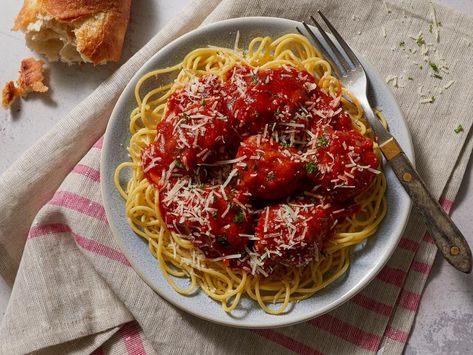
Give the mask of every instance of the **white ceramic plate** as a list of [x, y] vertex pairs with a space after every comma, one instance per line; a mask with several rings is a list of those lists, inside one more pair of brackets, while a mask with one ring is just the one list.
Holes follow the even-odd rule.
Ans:
[[[124, 202], [115, 188], [113, 181], [113, 175], [116, 168], [121, 162], [129, 160], [125, 147], [129, 144], [130, 135], [128, 128], [130, 113], [135, 106], [133, 91], [136, 83], [141, 76], [154, 69], [170, 66], [182, 61], [186, 54], [196, 48], [212, 45], [232, 48], [235, 40], [236, 32], [240, 30], [240, 44], [242, 48], [254, 37], [269, 35], [274, 38], [287, 33], [293, 33], [298, 23], [290, 20], [275, 18], [252, 17], [227, 20], [209, 25], [193, 31], [177, 39], [158, 52], [139, 70], [123, 92], [114, 109], [107, 128], [101, 162], [101, 181], [103, 197], [108, 218], [112, 231], [124, 253], [137, 273], [142, 277], [144, 281], [162, 297], [177, 307], [203, 319], [222, 324], [239, 327], [257, 328], [280, 327], [304, 321], [327, 312], [347, 301], [356, 294], [372, 280], [385, 264], [395, 249], [407, 222], [411, 206], [410, 200], [390, 168], [386, 167], [388, 186], [387, 196], [388, 202], [388, 212], [376, 235], [370, 238], [364, 247], [355, 251], [352, 258], [352, 263], [346, 275], [312, 297], [290, 307], [287, 313], [277, 316], [265, 314], [256, 303], [249, 299], [243, 299], [240, 307], [230, 315], [223, 311], [220, 304], [211, 300], [201, 291], [192, 296], [183, 296], [175, 292], [164, 278], [154, 257], [149, 253], [147, 243], [135, 234], [128, 225], [125, 213]], [[389, 124], [390, 129], [410, 159], [414, 160], [412, 144], [408, 130], [399, 108], [387, 86], [370, 64], [362, 60], [371, 83], [373, 104], [382, 108]], [[180, 284], [187, 284], [187, 280], [180, 280]], [[162, 78], [169, 83], [169, 78]]]

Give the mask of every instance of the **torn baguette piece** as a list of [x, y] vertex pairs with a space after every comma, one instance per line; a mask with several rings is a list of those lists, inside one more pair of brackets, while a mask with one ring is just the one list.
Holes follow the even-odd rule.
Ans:
[[33, 58], [28, 58], [23, 60], [22, 60], [19, 73], [19, 77], [15, 85], [13, 81], [10, 81], [4, 86], [2, 94], [2, 106], [6, 109], [14, 102], [17, 97], [24, 97], [31, 92], [44, 92], [48, 91], [48, 87], [43, 84], [44, 77], [43, 75], [44, 67], [43, 69], [44, 62], [41, 60], [37, 60]]
[[16, 18], [12, 31], [22, 30], [25, 34], [27, 46], [46, 56], [50, 62], [59, 60], [69, 64], [84, 62], [96, 64], [103, 64], [109, 61], [120, 61], [124, 39], [129, 19], [131, 0], [117, 0], [113, 1], [103, 0], [24, 0], [23, 6]]

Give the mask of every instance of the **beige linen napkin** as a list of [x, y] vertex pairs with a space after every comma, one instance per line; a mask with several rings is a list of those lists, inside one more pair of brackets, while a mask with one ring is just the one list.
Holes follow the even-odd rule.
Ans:
[[[449, 210], [456, 194], [473, 146], [469, 133], [473, 119], [465, 102], [472, 102], [473, 95], [471, 66], [473, 21], [455, 12], [437, 7], [437, 18], [441, 22], [439, 44], [429, 29], [430, 4], [424, 1], [414, 3], [367, 1], [250, 1], [215, 0], [194, 2], [67, 117], [0, 178], [0, 273], [12, 282], [18, 268], [10, 303], [0, 327], [0, 352], [5, 354], [35, 351], [49, 353], [153, 353], [273, 353], [295, 352], [308, 354], [331, 353], [401, 352], [407, 339], [436, 250], [415, 210], [399, 246], [389, 262], [372, 283], [352, 300], [330, 313], [305, 323], [276, 330], [240, 330], [211, 324], [177, 310], [159, 297], [139, 278], [117, 246], [110, 231], [101, 201], [99, 163], [103, 132], [114, 102], [134, 73], [150, 56], [171, 40], [200, 25], [228, 18], [246, 16], [275, 16], [301, 20], [322, 8], [351, 45], [376, 67], [383, 76], [390, 76], [394, 94], [403, 110], [413, 137], [419, 171], [437, 198], [443, 195], [444, 205]], [[429, 58], [440, 66], [444, 58], [448, 68], [438, 73], [423, 58], [427, 49]], [[423, 31], [426, 47], [418, 46], [419, 31]], [[464, 131], [457, 134], [453, 130], [461, 123]], [[433, 95], [435, 103], [420, 103], [429, 100]], [[103, 107], [104, 98], [108, 98], [107, 106]], [[440, 73], [443, 79], [433, 78]]]

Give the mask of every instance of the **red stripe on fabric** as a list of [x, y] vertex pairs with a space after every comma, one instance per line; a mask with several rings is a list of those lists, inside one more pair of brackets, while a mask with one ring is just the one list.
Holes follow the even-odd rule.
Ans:
[[93, 148], [101, 149], [103, 148], [103, 144], [104, 138], [102, 135], [101, 139], [100, 137], [93, 146]]
[[448, 199], [444, 198], [440, 200], [440, 203], [444, 210], [448, 213], [449, 213], [453, 205], [453, 201], [452, 201]]
[[100, 347], [96, 349], [89, 355], [104, 355], [105, 353], [103, 349], [101, 348], [103, 347]]
[[416, 261], [413, 261], [411, 267], [412, 270], [422, 273], [427, 274], [430, 272], [431, 268], [431, 266], [425, 263], [420, 262]]
[[74, 235], [74, 239], [78, 245], [87, 250], [99, 255], [104, 256], [108, 258], [119, 262], [127, 266], [131, 266], [127, 259], [122, 253], [116, 250], [105, 245], [88, 238], [75, 234]]
[[402, 287], [405, 277], [406, 273], [402, 270], [390, 267], [391, 266], [385, 266], [377, 276], [376, 278], [382, 281], [387, 283], [392, 284], [398, 287]]
[[419, 243], [415, 241], [409, 239], [405, 237], [402, 237], [399, 243], [399, 247], [400, 247], [403, 249], [411, 251], [415, 253], [418, 249], [419, 247]]
[[256, 333], [256, 334], [276, 343], [286, 348], [299, 354], [314, 355], [319, 355], [324, 354], [308, 346], [278, 332], [268, 329], [253, 329], [252, 332]]
[[421, 297], [421, 295], [405, 290], [403, 290], [400, 296], [399, 304], [404, 308], [409, 310], [416, 311], [420, 303]]
[[430, 234], [428, 232], [426, 233], [425, 234], [423, 238], [424, 241], [430, 243], [430, 244], [434, 244], [434, 241]]
[[100, 172], [97, 170], [91, 167], [81, 164], [77, 164], [73, 169], [72, 171], [76, 173], [84, 176], [96, 182], [100, 182]]
[[84, 249], [97, 254], [119, 262], [127, 266], [131, 266], [125, 256], [119, 251], [89, 238], [74, 233], [68, 225], [59, 223], [54, 224], [48, 224], [38, 225], [31, 228], [28, 237], [28, 239], [60, 233], [71, 233], [74, 239], [79, 246]]
[[64, 224], [60, 224], [59, 223], [55, 224], [47, 224], [39, 225], [31, 227], [31, 228], [28, 235], [28, 239], [30, 239], [34, 238], [51, 234], [66, 233], [71, 232], [71, 231], [70, 227]]
[[386, 316], [390, 316], [392, 312], [393, 308], [390, 306], [386, 304], [377, 301], [371, 298], [360, 293], [359, 293], [351, 299], [352, 302], [360, 306], [376, 313], [379, 314]]
[[409, 334], [401, 330], [393, 328], [389, 326], [386, 329], [384, 336], [401, 343], [406, 343], [408, 339]]
[[48, 204], [67, 208], [100, 220], [108, 224], [106, 217], [105, 211], [102, 205], [87, 198], [71, 192], [63, 191], [57, 191]]
[[376, 351], [378, 348], [382, 338], [372, 333], [366, 332], [359, 328], [338, 319], [328, 314], [326, 314], [307, 322], [317, 327], [324, 330], [359, 347], [372, 351]]
[[133, 355], [142, 355], [146, 354], [143, 342], [139, 333], [139, 328], [136, 322], [129, 322], [120, 328], [119, 332], [122, 339], [125, 345], [128, 354]]

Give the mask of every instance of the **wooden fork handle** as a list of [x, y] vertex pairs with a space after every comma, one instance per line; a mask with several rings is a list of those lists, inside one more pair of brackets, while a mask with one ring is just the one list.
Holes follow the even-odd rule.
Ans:
[[415, 208], [423, 215], [431, 235], [437, 246], [447, 261], [457, 269], [465, 273], [470, 273], [472, 268], [472, 256], [470, 248], [467, 242], [461, 232], [456, 226], [449, 216], [445, 212], [436, 199], [431, 195], [423, 181], [405, 154], [401, 149], [395, 140], [391, 138], [393, 141], [381, 144], [380, 147], [399, 180], [411, 198]]

